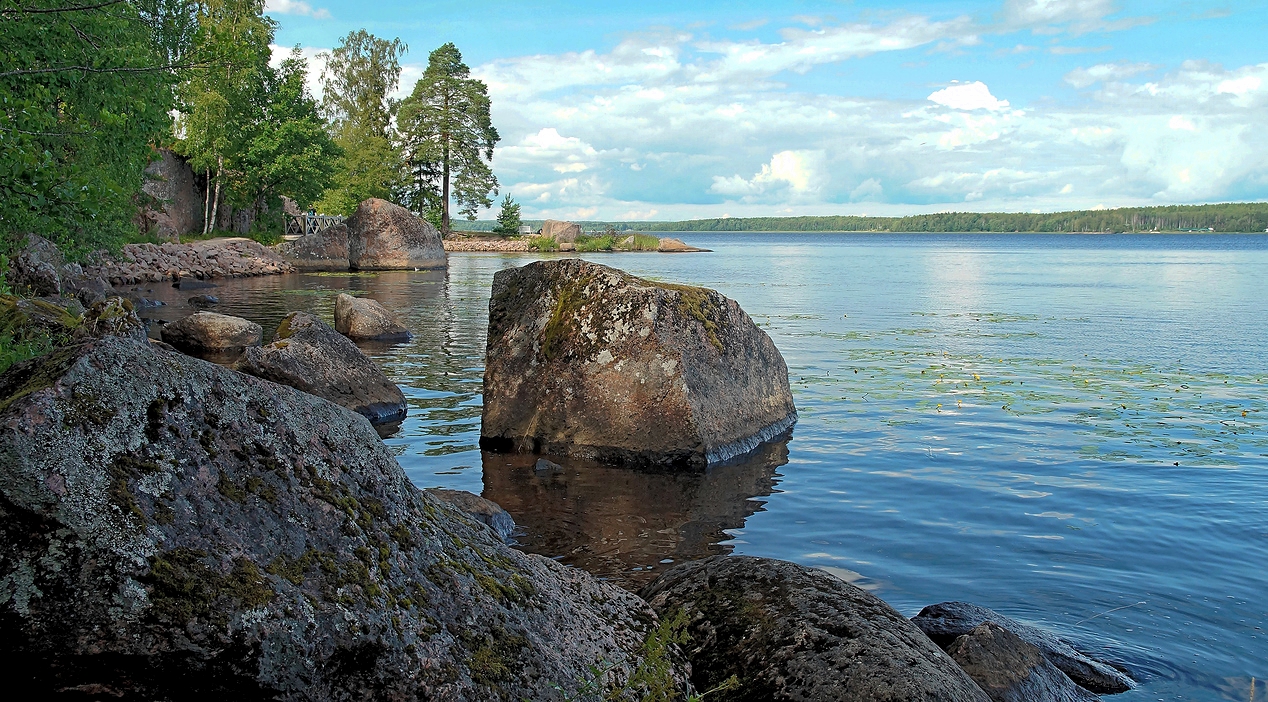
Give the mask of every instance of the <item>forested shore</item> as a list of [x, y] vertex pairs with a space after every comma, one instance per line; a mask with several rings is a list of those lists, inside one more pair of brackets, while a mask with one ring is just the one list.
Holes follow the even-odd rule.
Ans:
[[[724, 218], [671, 221], [579, 222], [587, 230], [601, 230], [611, 227], [620, 230], [663, 232], [926, 232], [954, 233], [993, 232], [1074, 233], [1211, 231], [1216, 232], [1264, 232], [1268, 227], [1268, 203], [1226, 203], [1222, 204], [1140, 207], [1046, 213], [985, 213], [955, 212], [897, 217], [829, 216]], [[497, 223], [490, 221], [456, 223], [454, 228], [470, 231], [491, 231]], [[540, 220], [524, 220], [531, 226], [540, 227]]]

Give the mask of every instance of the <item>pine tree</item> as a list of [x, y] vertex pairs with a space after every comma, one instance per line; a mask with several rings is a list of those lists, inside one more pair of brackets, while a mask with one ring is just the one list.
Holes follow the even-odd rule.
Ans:
[[470, 68], [463, 63], [460, 52], [454, 44], [448, 43], [430, 53], [428, 67], [408, 98], [400, 106], [398, 124], [402, 137], [408, 182], [404, 200], [423, 216], [437, 209], [443, 233], [448, 234], [450, 229], [450, 204], [451, 198], [468, 219], [474, 220], [479, 208], [492, 206], [491, 194], [497, 194], [498, 182], [490, 167], [494, 147], [501, 137], [492, 125], [487, 87], [481, 80], [470, 78]]
[[521, 225], [520, 205], [514, 201], [508, 192], [502, 201], [500, 212], [497, 218], [497, 225], [493, 231], [505, 235], [517, 234]]

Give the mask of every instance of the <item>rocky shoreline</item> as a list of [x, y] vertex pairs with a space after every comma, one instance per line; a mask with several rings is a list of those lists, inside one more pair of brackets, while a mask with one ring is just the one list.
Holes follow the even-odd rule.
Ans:
[[182, 244], [173, 243], [157, 244], [126, 244], [117, 257], [111, 257], [83, 268], [86, 275], [103, 279], [115, 286], [140, 284], [190, 278], [202, 280], [220, 278], [236, 278], [283, 274], [295, 272], [295, 267], [269, 248], [247, 238], [220, 238]]
[[[404, 396], [347, 337], [409, 333], [385, 308], [344, 299], [334, 328], [302, 311], [285, 317], [271, 345], [261, 348], [259, 324], [203, 311], [169, 326], [168, 344], [151, 342], [129, 301], [88, 289], [77, 271], [45, 254], [18, 257], [20, 279], [42, 284], [45, 298], [0, 297], [0, 328], [15, 336], [35, 328], [62, 341], [51, 353], [16, 364], [0, 375], [0, 652], [14, 683], [43, 697], [160, 700], [211, 697], [298, 700], [395, 699], [476, 700], [672, 700], [707, 693], [712, 700], [856, 700], [868, 702], [1086, 702], [1134, 687], [1121, 667], [1093, 658], [1054, 635], [979, 606], [953, 601], [930, 606], [910, 621], [877, 597], [824, 571], [779, 560], [721, 555], [676, 565], [636, 595], [579, 570], [511, 547], [511, 518], [494, 503], [469, 493], [419, 491], [370, 423], [405, 412]], [[783, 357], [736, 303], [709, 289], [642, 280], [602, 265], [566, 258], [499, 272], [490, 305], [484, 434], [503, 450], [537, 453], [543, 448], [665, 470], [695, 470], [761, 443], [771, 425], [786, 428], [797, 418]], [[241, 360], [212, 363], [195, 356], [232, 350]], [[71, 294], [97, 296], [86, 313]]]

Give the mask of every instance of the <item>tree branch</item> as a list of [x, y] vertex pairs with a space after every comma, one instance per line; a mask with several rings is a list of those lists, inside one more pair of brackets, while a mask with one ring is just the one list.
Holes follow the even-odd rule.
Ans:
[[95, 10], [121, 3], [128, 0], [110, 0], [93, 5], [81, 5], [62, 8], [30, 9], [26, 8], [8, 9], [0, 11], [0, 15], [39, 14], [49, 14], [71, 12]]

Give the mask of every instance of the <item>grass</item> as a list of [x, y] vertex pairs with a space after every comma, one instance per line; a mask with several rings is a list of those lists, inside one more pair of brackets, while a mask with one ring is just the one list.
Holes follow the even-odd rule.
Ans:
[[612, 251], [616, 243], [616, 237], [608, 235], [592, 236], [587, 236], [583, 235], [576, 238], [575, 244], [577, 252], [599, 252]]
[[530, 250], [542, 252], [551, 252], [559, 250], [559, 243], [552, 237], [535, 237], [530, 240], [529, 246]]

